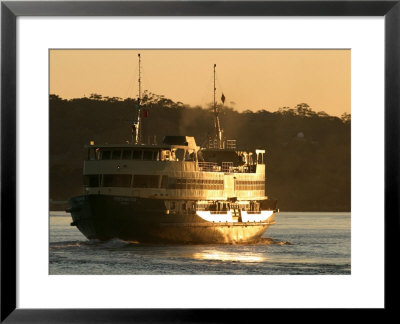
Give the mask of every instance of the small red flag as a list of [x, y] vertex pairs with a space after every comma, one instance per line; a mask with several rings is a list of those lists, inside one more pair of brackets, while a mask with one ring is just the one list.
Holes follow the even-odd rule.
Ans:
[[148, 111], [146, 108], [144, 111], [144, 117], [148, 117]]

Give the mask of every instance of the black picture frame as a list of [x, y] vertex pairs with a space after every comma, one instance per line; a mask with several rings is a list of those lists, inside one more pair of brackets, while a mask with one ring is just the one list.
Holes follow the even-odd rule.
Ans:
[[16, 129], [16, 67], [17, 41], [16, 19], [20, 16], [385, 16], [385, 177], [385, 311], [392, 310], [396, 307], [396, 297], [393, 293], [398, 284], [398, 276], [395, 272], [396, 268], [393, 263], [399, 252], [389, 253], [390, 246], [395, 246], [400, 227], [399, 214], [400, 208], [399, 197], [399, 158], [400, 154], [399, 139], [400, 116], [399, 112], [400, 94], [400, 0], [387, 1], [282, 1], [116, 1], [2, 1], [1, 6], [1, 322], [12, 323], [83, 323], [174, 322], [178, 323], [207, 322], [235, 322], [241, 314], [250, 319], [265, 318], [271, 314], [268, 309], [147, 309], [16, 309], [16, 276], [16, 189]]

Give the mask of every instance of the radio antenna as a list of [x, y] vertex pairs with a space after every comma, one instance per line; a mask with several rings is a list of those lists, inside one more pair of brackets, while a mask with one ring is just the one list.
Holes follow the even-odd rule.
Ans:
[[138, 87], [138, 111], [137, 120], [132, 126], [132, 141], [136, 144], [141, 144], [142, 142], [142, 133], [141, 135], [142, 130], [141, 123], [142, 123], [141, 119], [142, 109], [141, 102], [142, 98], [141, 87], [141, 57], [139, 52], [138, 57], [139, 70]]

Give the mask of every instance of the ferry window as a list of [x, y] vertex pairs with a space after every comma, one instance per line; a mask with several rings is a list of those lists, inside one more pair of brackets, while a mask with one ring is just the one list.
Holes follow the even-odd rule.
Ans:
[[84, 186], [89, 187], [99, 187], [99, 175], [85, 175], [84, 178]]
[[132, 159], [135, 160], [141, 160], [142, 158], [142, 151], [140, 150], [134, 150], [133, 153]]
[[178, 180], [177, 178], [168, 178], [168, 189], [179, 189], [178, 186], [179, 188]]
[[153, 151], [148, 150], [144, 150], [146, 151], [143, 151], [143, 160], [152, 160], [153, 156]]
[[175, 153], [176, 157], [179, 161], [182, 161], [184, 157], [185, 151], [184, 149], [177, 149]]
[[168, 188], [168, 176], [164, 175], [163, 174], [161, 184], [161, 188]]
[[96, 150], [97, 149], [91, 148], [88, 151], [88, 160], [95, 160], [97, 159]]
[[102, 151], [102, 160], [109, 160], [111, 157], [111, 151]]
[[119, 160], [121, 157], [121, 150], [114, 150], [112, 153], [112, 159], [115, 160]]
[[138, 188], [158, 188], [159, 186], [159, 176], [157, 175], [134, 175], [133, 186], [133, 187]]
[[132, 151], [130, 150], [123, 150], [122, 155], [122, 160], [129, 160], [131, 159]]
[[162, 160], [164, 160], [169, 161], [171, 158], [170, 154], [171, 152], [167, 150], [163, 151], [162, 152]]
[[103, 175], [103, 187], [130, 187], [131, 181], [131, 175], [122, 174], [118, 174], [116, 175]]
[[264, 158], [263, 154], [264, 155], [263, 153], [259, 153], [257, 156], [257, 160], [258, 158], [257, 163], [260, 164], [264, 164]]
[[188, 151], [185, 158], [187, 161], [196, 161], [196, 156], [195, 152], [189, 153]]
[[197, 183], [197, 179], [192, 179], [191, 185], [191, 189], [198, 189]]

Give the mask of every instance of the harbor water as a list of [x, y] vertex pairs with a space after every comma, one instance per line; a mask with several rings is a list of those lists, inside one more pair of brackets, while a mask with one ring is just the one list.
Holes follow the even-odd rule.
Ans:
[[211, 274], [234, 275], [351, 275], [351, 220], [350, 213], [295, 212], [279, 212], [276, 217], [276, 223], [265, 232], [261, 241], [255, 244], [240, 244], [232, 245], [210, 244], [182, 245], [172, 244], [143, 244], [115, 239], [104, 242], [86, 239], [76, 227], [70, 226], [71, 220], [70, 214], [63, 212], [50, 212], [49, 251], [49, 274], [54, 275], [72, 274], [87, 275], [111, 274], [132, 275], [138, 274], [158, 275], [162, 274], [169, 275]]

